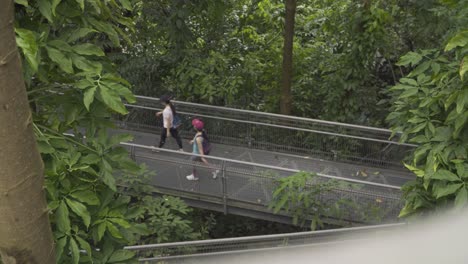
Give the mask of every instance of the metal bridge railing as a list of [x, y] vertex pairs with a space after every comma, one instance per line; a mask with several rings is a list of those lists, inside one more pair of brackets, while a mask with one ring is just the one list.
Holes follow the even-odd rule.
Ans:
[[[198, 162], [194, 162], [189, 158], [195, 154], [163, 149], [157, 149], [147, 146], [129, 143], [120, 143], [129, 149], [132, 157], [137, 163], [145, 163], [150, 170], [154, 170], [156, 173], [151, 182], [155, 187], [165, 190], [170, 190], [172, 194], [183, 197], [215, 203], [223, 205], [226, 214], [231, 207], [239, 207], [273, 214], [267, 207], [271, 203], [273, 194], [280, 178], [286, 177], [298, 172], [298, 170], [228, 159], [217, 157], [205, 156], [211, 166]], [[327, 217], [336, 222], [349, 222], [370, 224], [375, 223], [395, 221], [401, 207], [401, 191], [399, 187], [383, 184], [374, 183], [322, 174], [318, 174], [316, 181], [308, 183], [304, 188], [314, 188], [314, 183], [318, 182], [335, 181], [336, 183], [331, 191], [320, 193], [319, 198], [324, 205], [331, 207]], [[195, 166], [200, 179], [196, 181], [189, 181], [184, 177], [190, 174]], [[218, 177], [214, 180], [211, 173], [219, 169]], [[291, 216], [287, 213], [280, 212], [286, 216]]]
[[[191, 127], [190, 122], [191, 118], [198, 117], [204, 120], [212, 141], [216, 143], [240, 146], [257, 149], [294, 154], [307, 155], [318, 158], [334, 161], [346, 162], [381, 168], [403, 170], [401, 161], [414, 149], [415, 145], [399, 143], [395, 140], [390, 140], [391, 130], [312, 119], [214, 106], [175, 101], [178, 112], [183, 121], [182, 136], [190, 137], [189, 131]], [[123, 128], [145, 131], [158, 132], [161, 126], [161, 119], [155, 118], [155, 112], [160, 111], [161, 107], [158, 99], [149, 97], [137, 96], [137, 104], [127, 104], [130, 114], [120, 121]]]
[[293, 233], [243, 237], [179, 242], [129, 246], [124, 248], [128, 250], [136, 251], [140, 262], [147, 263], [165, 263], [169, 264], [178, 263], [187, 263], [187, 261], [199, 261], [195, 263], [202, 263], [207, 258], [217, 257], [220, 258], [228, 254], [243, 254], [251, 252], [264, 252], [270, 250], [276, 250], [308, 246], [328, 246], [336, 243], [351, 242], [375, 238], [405, 227], [407, 224], [392, 224], [362, 227], [346, 228], [317, 231]]

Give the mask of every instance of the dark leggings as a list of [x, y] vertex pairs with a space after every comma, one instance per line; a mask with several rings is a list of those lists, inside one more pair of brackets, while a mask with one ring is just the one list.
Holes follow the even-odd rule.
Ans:
[[[178, 133], [177, 129], [173, 128], [170, 128], [170, 132], [173, 138], [175, 138], [178, 145], [181, 150], [183, 148], [181, 139]], [[160, 148], [164, 146], [167, 136], [167, 128], [163, 128], [161, 133], [159, 147]]]

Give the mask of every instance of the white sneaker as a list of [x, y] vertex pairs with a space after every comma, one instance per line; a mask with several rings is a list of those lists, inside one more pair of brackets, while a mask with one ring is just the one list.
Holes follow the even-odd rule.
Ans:
[[180, 152], [184, 152], [184, 150], [182, 149], [177, 150]]
[[213, 172], [212, 171], [212, 175], [213, 179], [216, 179], [218, 175], [218, 174], [220, 171], [221, 170], [217, 170]]
[[187, 176], [186, 175], [187, 180], [195, 181], [199, 179], [192, 174], [191, 174]]

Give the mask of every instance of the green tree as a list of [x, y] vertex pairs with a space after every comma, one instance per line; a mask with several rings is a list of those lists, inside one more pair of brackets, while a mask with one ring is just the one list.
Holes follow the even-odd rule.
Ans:
[[459, 20], [447, 34], [444, 41], [444, 48], [426, 49], [408, 53], [399, 60], [398, 65], [410, 68], [411, 72], [391, 89], [394, 96], [392, 111], [388, 117], [396, 131], [403, 131], [402, 139], [419, 145], [415, 151], [411, 164], [406, 164], [407, 168], [415, 173], [417, 177], [416, 181], [409, 183], [404, 187], [406, 203], [400, 215], [405, 216], [423, 213], [454, 206], [459, 208], [465, 206], [468, 200], [468, 128], [467, 124], [468, 116], [468, 85], [466, 75], [468, 67], [468, 31], [466, 27], [468, 8], [466, 1], [453, 2], [448, 1], [436, 12], [454, 15]]
[[34, 122], [33, 126], [45, 166], [47, 196], [56, 246], [57, 263], [93, 262], [98, 263], [112, 263], [125, 261], [133, 257], [133, 253], [120, 250], [124, 244], [134, 243], [131, 234], [140, 232], [131, 224], [132, 216], [127, 206], [130, 197], [118, 193], [114, 175], [135, 175], [141, 170], [129, 158], [126, 150], [118, 146], [120, 141], [129, 140], [128, 136], [109, 136], [107, 128], [113, 127], [112, 115], [127, 113], [121, 100], [134, 101], [127, 82], [117, 75], [113, 66], [104, 54], [109, 51], [121, 48], [121, 42], [127, 39], [127, 32], [133, 31], [132, 12], [132, 3], [127, 1], [59, 1], [39, 0], [35, 1], [16, 1], [16, 26], [17, 42], [23, 54], [24, 72], [29, 100], [34, 110], [32, 118]]

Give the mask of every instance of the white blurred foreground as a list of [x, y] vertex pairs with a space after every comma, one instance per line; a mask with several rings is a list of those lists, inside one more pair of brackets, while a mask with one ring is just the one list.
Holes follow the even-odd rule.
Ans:
[[220, 256], [202, 257], [195, 257], [182, 263], [269, 263], [288, 263], [292, 264], [301, 263], [326, 264], [344, 263], [349, 264], [468, 264], [468, 212], [462, 213], [448, 213], [441, 217], [417, 223], [413, 223], [408, 226], [396, 231], [382, 233], [377, 236], [375, 234], [361, 236], [354, 241], [335, 242], [316, 245], [308, 245], [291, 248], [283, 248], [257, 252], [228, 254]]

